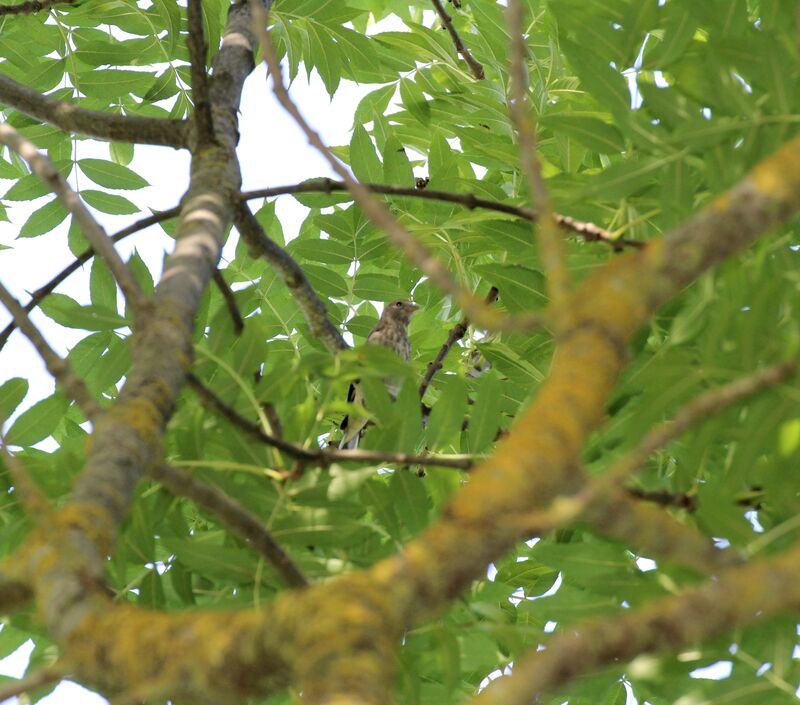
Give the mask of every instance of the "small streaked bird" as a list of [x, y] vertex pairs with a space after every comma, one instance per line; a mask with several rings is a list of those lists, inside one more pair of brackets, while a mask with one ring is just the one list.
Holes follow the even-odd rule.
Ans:
[[[407, 300], [396, 300], [386, 306], [378, 322], [368, 334], [366, 343], [385, 346], [407, 361], [410, 357], [410, 347], [408, 335], [408, 327], [411, 317], [419, 307]], [[346, 416], [340, 426], [344, 433], [339, 445], [340, 449], [357, 449], [360, 437], [367, 423], [366, 419]], [[348, 395], [348, 401], [363, 405], [364, 401], [360, 386], [356, 383], [351, 383]], [[384, 381], [391, 397], [395, 398], [399, 392], [401, 381], [388, 379]]]

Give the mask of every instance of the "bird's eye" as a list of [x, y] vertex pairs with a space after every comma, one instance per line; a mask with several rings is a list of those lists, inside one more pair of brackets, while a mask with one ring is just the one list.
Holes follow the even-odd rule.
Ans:
[[395, 306], [398, 307], [402, 307], [402, 301], [397, 301], [396, 303], [395, 301]]

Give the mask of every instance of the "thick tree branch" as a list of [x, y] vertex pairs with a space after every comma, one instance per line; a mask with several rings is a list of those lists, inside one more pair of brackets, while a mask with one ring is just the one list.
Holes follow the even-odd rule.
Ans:
[[299, 265], [286, 251], [269, 238], [252, 212], [245, 203], [241, 203], [235, 214], [235, 224], [254, 256], [263, 257], [281, 278], [289, 289], [304, 314], [312, 335], [317, 339], [334, 355], [349, 347], [339, 331], [329, 320], [325, 304], [316, 293]]
[[319, 134], [307, 122], [291, 98], [283, 82], [282, 71], [267, 30], [267, 15], [256, 0], [250, 0], [264, 59], [272, 78], [274, 92], [279, 102], [295, 121], [304, 133], [309, 141], [323, 156], [334, 171], [346, 184], [350, 193], [369, 219], [385, 233], [391, 242], [439, 288], [454, 299], [476, 325], [492, 330], [523, 330], [540, 327], [544, 322], [539, 314], [525, 314], [510, 316], [489, 307], [481, 300], [458, 284], [440, 260], [436, 257], [396, 220], [383, 204], [373, 197], [367, 188], [356, 180], [323, 142]]
[[[425, 374], [418, 390], [421, 399], [423, 397], [437, 371], [441, 369], [444, 360], [457, 341], [462, 339], [466, 333], [469, 325], [469, 319], [465, 317], [456, 326], [451, 329], [445, 342], [438, 352], [434, 360], [428, 364]], [[488, 305], [494, 304], [498, 297], [498, 289], [492, 286], [485, 300]]]
[[276, 570], [287, 586], [294, 587], [304, 587], [308, 585], [308, 581], [288, 555], [276, 541], [258, 517], [215, 487], [202, 482], [186, 472], [163, 463], [156, 463], [151, 468], [149, 474], [175, 494], [189, 498], [197, 505], [217, 515], [223, 523], [243, 536]]
[[450, 35], [456, 50], [462, 57], [467, 64], [473, 77], [478, 80], [482, 80], [486, 77], [483, 67], [472, 55], [465, 45], [462, 39], [455, 28], [451, 17], [442, 4], [440, 0], [432, 0], [434, 8], [439, 16], [442, 23]]
[[30, 674], [19, 680], [10, 682], [0, 688], [0, 703], [4, 703], [12, 698], [61, 680], [65, 677], [64, 671], [56, 668], [51, 667], [42, 669]]
[[159, 145], [185, 149], [189, 144], [190, 123], [184, 120], [174, 120], [147, 118], [127, 115], [117, 115], [100, 111], [89, 110], [70, 103], [53, 99], [15, 81], [7, 76], [0, 74], [0, 103], [45, 123], [51, 124], [65, 132], [81, 134], [99, 139], [130, 143]]
[[[534, 222], [537, 218], [536, 210], [523, 206], [517, 206], [489, 199], [479, 198], [471, 193], [453, 193], [431, 189], [421, 189], [390, 184], [366, 183], [361, 184], [372, 193], [393, 196], [399, 196], [453, 203], [463, 206], [471, 210], [479, 208], [503, 213]], [[620, 238], [594, 224], [575, 220], [568, 216], [555, 214], [556, 221], [563, 230], [570, 231], [580, 236], [588, 242], [604, 242], [615, 249], [632, 248], [639, 249], [645, 246], [645, 242]], [[242, 193], [243, 200], [288, 194], [348, 191], [346, 182], [322, 178], [291, 185], [266, 188]]]
[[471, 701], [472, 705], [526, 705], [576, 677], [613, 661], [626, 661], [642, 653], [677, 649], [717, 636], [736, 626], [742, 626], [796, 609], [800, 603], [800, 550], [796, 549], [778, 557], [730, 570], [718, 579], [684, 591], [679, 595], [655, 601], [638, 610], [623, 611], [611, 617], [574, 625], [548, 642], [545, 648], [516, 662], [512, 674], [497, 680]]
[[187, 9], [188, 30], [187, 45], [190, 57], [192, 84], [192, 96], [195, 108], [194, 115], [194, 124], [198, 146], [202, 146], [215, 141], [214, 129], [209, 90], [208, 76], [206, 70], [206, 57], [208, 48], [203, 29], [202, 0], [188, 0]]
[[521, 0], [509, 0], [506, 12], [510, 39], [510, 56], [509, 67], [511, 99], [509, 103], [509, 112], [518, 135], [521, 166], [526, 179], [530, 201], [535, 204], [538, 215], [537, 243], [539, 254], [547, 280], [547, 287], [556, 322], [561, 323], [563, 317], [570, 312], [564, 308], [564, 300], [571, 286], [566, 261], [566, 251], [554, 218], [554, 208], [542, 172], [537, 152], [537, 126], [528, 103], [526, 48], [523, 29], [524, 13]]
[[680, 228], [651, 243], [644, 250], [617, 258], [588, 276], [569, 298], [574, 311], [572, 328], [561, 333], [550, 373], [531, 404], [491, 456], [472, 471], [469, 483], [456, 494], [441, 518], [407, 547], [402, 556], [378, 565], [371, 574], [395, 595], [404, 626], [421, 620], [420, 605], [432, 612], [442, 607], [485, 569], [485, 565], [529, 534], [524, 528], [524, 517], [575, 487], [575, 467], [579, 467], [584, 440], [603, 422], [607, 399], [627, 359], [627, 342], [657, 307], [714, 264], [755, 240], [758, 235], [784, 221], [800, 207], [800, 139], [796, 139], [757, 166], [741, 183]]
[[47, 369], [64, 389], [69, 397], [75, 400], [86, 419], [94, 419], [100, 414], [101, 409], [81, 378], [76, 375], [67, 361], [61, 358], [49, 345], [18, 302], [0, 282], [0, 300], [11, 314], [16, 324], [30, 341], [43, 360]]
[[127, 302], [138, 318], [145, 314], [147, 303], [132, 272], [122, 260], [105, 231], [97, 222], [51, 161], [38, 150], [33, 143], [23, 137], [7, 123], [0, 125], [0, 141], [28, 162], [32, 170], [54, 193], [66, 210], [70, 212], [81, 227], [84, 234], [94, 250], [102, 257], [120, 287]]
[[[35, 308], [64, 281], [95, 255], [94, 249], [90, 247], [82, 253], [68, 266], [47, 283], [33, 293], [30, 300], [23, 308], [28, 313]], [[139, 220], [110, 237], [111, 243], [116, 243], [129, 236], [149, 226], [177, 216], [180, 211], [179, 206]], [[4, 347], [10, 335], [16, 327], [16, 323], [12, 320], [0, 333], [0, 351]]]

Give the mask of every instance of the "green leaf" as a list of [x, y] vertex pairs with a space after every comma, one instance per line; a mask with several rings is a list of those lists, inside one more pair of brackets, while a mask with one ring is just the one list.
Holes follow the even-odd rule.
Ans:
[[356, 124], [350, 144], [350, 163], [356, 178], [363, 182], [380, 182], [383, 171], [383, 166], [378, 158], [373, 144], [369, 136], [362, 126]]
[[460, 432], [467, 408], [467, 398], [466, 385], [463, 379], [456, 375], [447, 375], [440, 381], [441, 393], [437, 401], [432, 407], [427, 428], [428, 447], [435, 449], [441, 448], [453, 441]]
[[110, 194], [95, 190], [84, 190], [80, 193], [82, 197], [88, 205], [102, 212], [114, 215], [121, 215], [138, 213], [140, 209], [127, 199], [121, 196], [114, 194]]
[[148, 72], [129, 71], [117, 69], [106, 69], [99, 71], [94, 70], [79, 74], [80, 87], [82, 92], [91, 97], [114, 99], [130, 93], [140, 98], [145, 96], [154, 82], [153, 76]]
[[561, 39], [561, 46], [581, 81], [582, 87], [594, 96], [603, 107], [619, 114], [625, 114], [630, 111], [631, 99], [623, 76], [610, 66], [608, 58], [567, 39]]
[[400, 288], [396, 277], [380, 274], [372, 274], [368, 273], [362, 274], [359, 272], [356, 276], [355, 282], [353, 288], [353, 293], [360, 298], [367, 300], [388, 302], [400, 298], [404, 298], [408, 296], [408, 292], [403, 292]]
[[8, 419], [23, 400], [27, 394], [29, 388], [29, 384], [27, 380], [20, 377], [14, 377], [4, 382], [0, 387], [0, 423]]
[[561, 112], [555, 114], [551, 113], [540, 117], [539, 124], [543, 127], [558, 133], [562, 133], [573, 138], [590, 149], [606, 154], [616, 154], [624, 148], [624, 141], [621, 133], [616, 127], [598, 119], [585, 116], [580, 116]]
[[500, 412], [501, 408], [500, 385], [499, 381], [493, 373], [485, 373], [476, 381], [474, 401], [467, 431], [467, 441], [470, 454], [477, 454], [485, 452], [492, 444], [500, 424]]
[[492, 285], [498, 287], [500, 299], [511, 312], [529, 311], [546, 305], [547, 301], [544, 276], [538, 271], [520, 265], [498, 264], [476, 265], [473, 270]]
[[184, 540], [167, 536], [162, 537], [162, 541], [169, 552], [177, 557], [188, 569], [210, 578], [222, 580], [235, 584], [244, 584], [252, 582], [256, 569], [256, 560], [252, 552], [243, 549], [211, 544], [207, 541], [197, 540]]
[[129, 322], [125, 318], [118, 315], [115, 310], [102, 306], [92, 305], [82, 306], [68, 296], [60, 294], [51, 294], [41, 302], [40, 307], [44, 313], [58, 323], [66, 327], [99, 331], [129, 326]]
[[55, 394], [36, 403], [20, 415], [5, 435], [7, 443], [11, 445], [30, 446], [43, 440], [52, 434], [66, 413], [69, 404], [61, 394]]
[[115, 312], [117, 311], [117, 288], [116, 283], [107, 266], [100, 258], [96, 257], [92, 263], [90, 279], [90, 295], [92, 303], [97, 306], [106, 308]]
[[83, 158], [78, 161], [79, 166], [86, 176], [96, 183], [107, 188], [122, 189], [139, 189], [149, 185], [147, 181], [129, 168], [115, 162], [98, 159]]
[[53, 200], [44, 206], [34, 211], [25, 223], [20, 230], [19, 237], [26, 238], [39, 236], [49, 232], [59, 225], [68, 216], [67, 212], [58, 200]]

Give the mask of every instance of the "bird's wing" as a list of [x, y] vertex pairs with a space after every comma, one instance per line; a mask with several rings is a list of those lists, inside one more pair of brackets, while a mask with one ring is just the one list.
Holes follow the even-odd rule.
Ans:
[[[358, 447], [358, 442], [362, 431], [367, 424], [367, 419], [359, 417], [355, 418], [348, 415], [342, 421], [340, 425], [343, 435], [339, 445], [339, 449], [354, 449]], [[348, 402], [364, 405], [364, 400], [360, 385], [357, 383], [351, 383], [348, 393]]]

